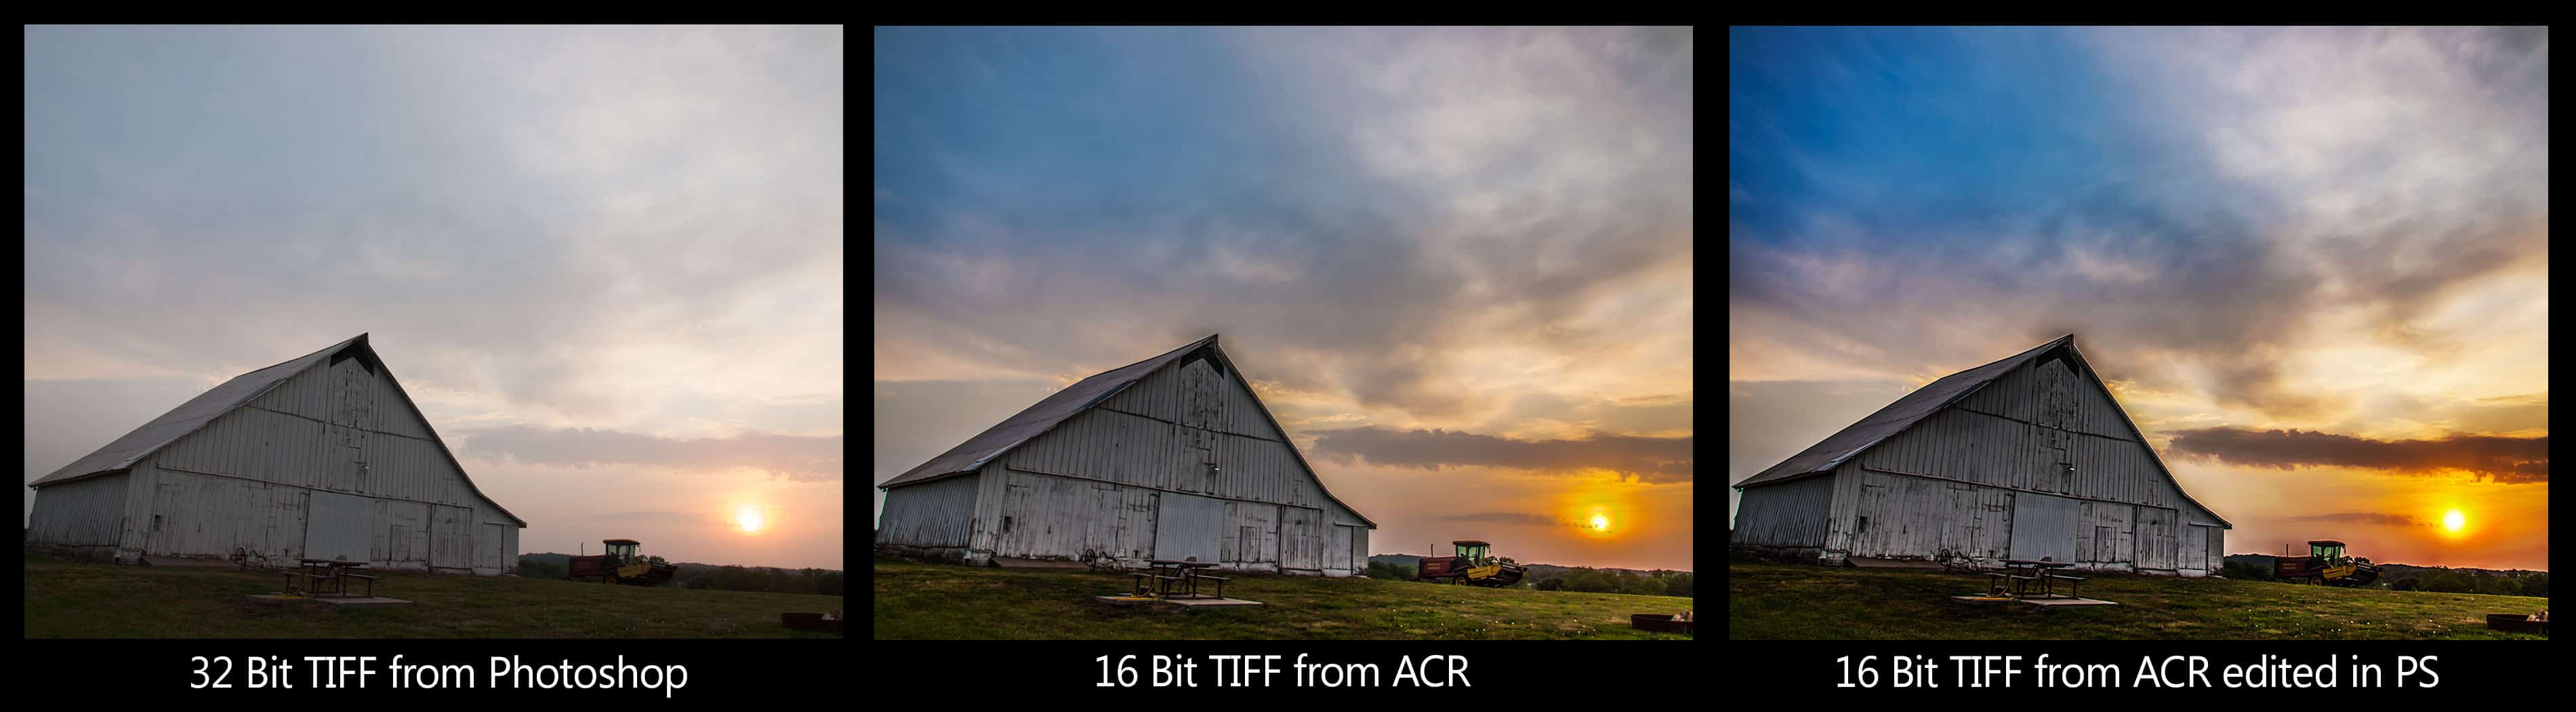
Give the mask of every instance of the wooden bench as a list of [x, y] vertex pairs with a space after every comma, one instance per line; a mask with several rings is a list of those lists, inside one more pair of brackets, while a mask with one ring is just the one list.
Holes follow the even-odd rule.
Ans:
[[[328, 592], [334, 586], [328, 585], [335, 582], [333, 576], [303, 571], [284, 572], [287, 577], [286, 586], [289, 593], [300, 591], [308, 595], [316, 595]], [[299, 586], [299, 578], [302, 585]]]
[[2016, 596], [2027, 595], [2030, 583], [2041, 580], [2039, 576], [2007, 575], [2008, 579], [2012, 581], [2012, 585]]
[[2064, 580], [2068, 582], [2069, 589], [2066, 595], [2070, 597], [2080, 597], [2076, 595], [2077, 587], [2081, 582], [2088, 580], [2086, 577], [2082, 577], [2056, 574], [2049, 574], [2047, 578], [2059, 580]]
[[[356, 579], [366, 581], [366, 595], [372, 598], [372, 583], [379, 577], [372, 575], [363, 575], [351, 573], [341, 575], [346, 579]], [[344, 581], [341, 593], [346, 594]]]
[[[1194, 574], [1194, 579], [1204, 580], [1208, 580], [1217, 582], [1217, 598], [1223, 598], [1222, 589], [1226, 582], [1231, 580], [1231, 577], [1212, 576], [1200, 574]], [[1193, 594], [1196, 590], [1193, 586]]]

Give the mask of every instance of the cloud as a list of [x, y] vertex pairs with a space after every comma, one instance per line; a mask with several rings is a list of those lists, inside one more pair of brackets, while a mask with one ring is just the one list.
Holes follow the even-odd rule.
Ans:
[[2398, 526], [2427, 526], [2428, 523], [2410, 515], [2364, 512], [2347, 512], [2284, 518], [2290, 521], [2320, 521], [2391, 525]]
[[576, 512], [559, 516], [567, 519], [601, 521], [691, 523], [727, 523], [716, 517], [664, 511], [631, 511], [598, 513]]
[[1765, 199], [1730, 210], [1729, 310], [1737, 367], [1775, 378], [1935, 377], [2073, 331], [2103, 372], [2286, 422], [2327, 423], [2354, 410], [2355, 396], [2316, 385], [2295, 362], [2321, 340], [2381, 339], [2428, 358], [2453, 353], [2475, 323], [2434, 320], [2444, 307], [2502, 274], [2540, 270], [2546, 251], [2546, 153], [2515, 147], [2546, 146], [2546, 33], [2447, 29], [2118, 30], [1746, 30], [1748, 37], [1807, 49], [1749, 55], [1732, 88], [1730, 181]]
[[[1084, 31], [881, 30], [876, 70], [881, 91], [880, 180], [907, 198], [877, 221], [873, 291], [879, 377], [899, 380], [1079, 377], [1217, 332], [1248, 374], [1299, 391], [1321, 391], [1402, 425], [1471, 426], [1507, 407], [1506, 388], [1552, 388], [1564, 370], [1604, 372], [1654, 360], [1629, 372], [1661, 376], [1685, 369], [1690, 317], [1690, 33], [1665, 30], [1330, 29], [1246, 28], [1198, 31], [1165, 29]], [[984, 51], [1089, 68], [1039, 84], [979, 78], [943, 56]], [[1081, 107], [1023, 106], [1023, 97], [1072, 89]], [[1517, 349], [1499, 359], [1481, 351], [1507, 345]]]
[[2418, 473], [2462, 469], [2502, 484], [2546, 483], [2548, 478], [2548, 437], [2453, 436], [2431, 440], [2376, 440], [2329, 433], [2223, 427], [2177, 431], [2169, 448], [2178, 455], [2251, 466], [2291, 469], [2300, 466], [2334, 466]]
[[536, 464], [584, 467], [630, 465], [705, 470], [745, 467], [764, 470], [794, 481], [837, 481], [843, 478], [843, 436], [804, 436], [752, 433], [723, 438], [672, 438], [584, 428], [552, 429], [519, 425], [464, 431], [465, 439], [459, 450], [478, 457]]
[[1341, 462], [1361, 459], [1374, 464], [1437, 470], [1444, 466], [1483, 466], [1540, 470], [1606, 469], [1633, 475], [1646, 482], [1689, 482], [1693, 475], [1691, 437], [1649, 437], [1600, 435], [1579, 439], [1522, 440], [1446, 430], [1401, 430], [1373, 427], [1320, 431], [1312, 451], [1319, 457]]
[[28, 186], [26, 293], [29, 376], [235, 375], [369, 331], [401, 378], [494, 396], [527, 422], [609, 428], [677, 420], [659, 407], [666, 394], [698, 392], [729, 399], [839, 388], [842, 322], [842, 28], [569, 28], [313, 27], [61, 28], [28, 31]]
[[1560, 519], [1546, 516], [1522, 513], [1491, 512], [1470, 514], [1441, 516], [1436, 519], [1452, 521], [1492, 522], [1531, 525], [1553, 525], [1559, 523]]

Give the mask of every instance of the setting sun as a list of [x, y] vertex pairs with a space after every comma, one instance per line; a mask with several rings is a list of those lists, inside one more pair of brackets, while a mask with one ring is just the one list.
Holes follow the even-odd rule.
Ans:
[[1606, 515], [1595, 513], [1590, 520], [1591, 528], [1597, 531], [1606, 531], [1609, 527], [1609, 521]]
[[2465, 522], [2465, 515], [2459, 509], [2451, 509], [2443, 516], [2443, 525], [2448, 531], [2457, 532], [2463, 529]]
[[745, 533], [757, 533], [765, 527], [765, 517], [759, 506], [746, 504], [738, 508], [735, 515], [736, 526]]

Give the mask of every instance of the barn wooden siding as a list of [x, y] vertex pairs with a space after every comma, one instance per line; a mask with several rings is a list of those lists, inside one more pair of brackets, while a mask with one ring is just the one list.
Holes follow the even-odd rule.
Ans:
[[112, 474], [49, 486], [41, 492], [43, 506], [35, 507], [29, 518], [29, 540], [61, 547], [71, 554], [96, 558], [111, 557], [121, 538], [120, 523], [124, 515], [130, 474]]
[[[370, 372], [358, 358], [306, 370], [252, 401], [161, 449], [149, 459], [154, 481], [152, 516], [162, 517], [161, 530], [144, 532], [145, 555], [176, 557], [229, 557], [243, 550], [276, 559], [349, 557], [378, 568], [497, 574], [516, 570], [515, 523], [468, 486], [465, 476], [431, 438], [427, 424], [406, 407], [385, 372]], [[347, 510], [313, 508], [317, 498], [323, 502], [348, 501]], [[152, 526], [148, 518], [130, 524]]]
[[1733, 537], [1740, 543], [1796, 550], [1816, 540], [1828, 562], [1853, 557], [1945, 560], [1991, 567], [2008, 558], [2050, 557], [2086, 568], [2200, 576], [2215, 570], [2224, 539], [2216, 516], [2188, 500], [2128, 427], [2116, 404], [2062, 360], [2044, 360], [2023, 366], [1824, 474], [1744, 490]]
[[520, 521], [475, 490], [361, 336], [342, 344], [235, 378], [83, 459], [39, 481], [29, 537], [33, 543], [107, 546], [119, 561], [150, 557], [239, 559], [276, 564], [307, 557], [363, 560], [378, 568], [497, 574], [516, 571]]
[[1296, 455], [1285, 435], [1269, 421], [1237, 375], [1208, 358], [1152, 373], [966, 476], [889, 489], [881, 538], [890, 545], [912, 550], [940, 549], [963, 533], [964, 558], [1103, 559], [1111, 565], [1139, 567], [1148, 559], [1200, 557], [1225, 569], [1346, 576], [1365, 568], [1367, 540], [1363, 518], [1328, 497]]
[[1732, 543], [1743, 544], [1759, 543], [1763, 547], [1783, 550], [1787, 553], [1819, 554], [1825, 540], [1836, 475], [1819, 475], [1776, 485], [1748, 489], [1743, 493], [1731, 537]]
[[969, 544], [981, 474], [958, 476], [905, 488], [903, 497], [887, 496], [878, 526], [877, 543], [904, 546], [917, 555], [956, 558], [964, 558]]

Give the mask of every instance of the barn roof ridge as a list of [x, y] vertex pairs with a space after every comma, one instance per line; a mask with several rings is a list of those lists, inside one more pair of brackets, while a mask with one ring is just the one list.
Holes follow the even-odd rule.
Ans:
[[369, 345], [369, 333], [363, 333], [311, 353], [239, 375], [206, 391], [62, 468], [26, 485], [31, 488], [60, 484], [125, 470], [180, 439], [194, 433], [216, 419], [241, 408], [312, 367], [332, 361], [332, 357], [355, 348], [373, 366], [383, 371], [389, 385], [400, 395], [414, 416], [419, 418], [444, 457], [454, 465], [470, 491], [524, 527], [526, 522], [480, 491], [423, 414]]
[[[1737, 489], [1780, 483], [1826, 472], [1961, 401], [2020, 366], [2061, 353], [2082, 367], [2077, 369], [2112, 402], [2123, 423], [2146, 449], [2159, 472], [2172, 481], [2173, 475], [2126, 412], [2075, 346], [2076, 334], [2068, 334], [2006, 358], [1952, 374], [1925, 385], [1783, 461], [1731, 486]], [[2178, 480], [2174, 480], [2175, 489], [2190, 503], [2217, 518], [2222, 526], [2233, 527], [2209, 508], [2182, 491]]]
[[[881, 489], [925, 483], [973, 471], [1093, 407], [1161, 369], [1186, 362], [1204, 350], [1226, 370], [1237, 371], [1218, 345], [1219, 334], [1213, 334], [1157, 356], [1096, 374], [1056, 392], [930, 460], [876, 486]], [[1264, 419], [1285, 433], [1248, 383], [1239, 383], [1261, 412]], [[1317, 475], [1316, 485], [1327, 497], [1373, 528], [1377, 525], [1331, 494]], [[1288, 448], [1307, 473], [1315, 472], [1292, 442]]]

